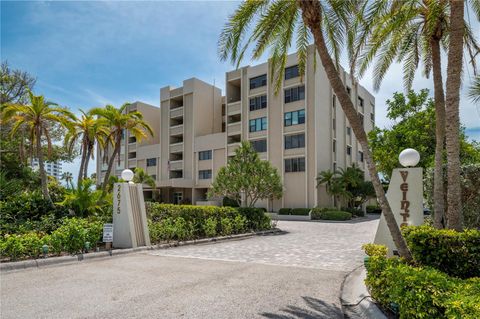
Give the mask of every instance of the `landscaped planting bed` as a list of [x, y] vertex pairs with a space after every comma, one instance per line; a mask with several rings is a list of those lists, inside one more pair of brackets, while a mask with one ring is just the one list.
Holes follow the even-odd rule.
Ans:
[[352, 218], [352, 214], [348, 212], [340, 211], [333, 208], [314, 208], [313, 210], [312, 208], [311, 219], [314, 220], [323, 220], [342, 221], [349, 220]]

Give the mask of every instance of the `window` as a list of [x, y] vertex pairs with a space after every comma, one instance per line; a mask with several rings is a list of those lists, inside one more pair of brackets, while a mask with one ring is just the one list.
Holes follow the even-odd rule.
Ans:
[[265, 74], [257, 77], [255, 77], [250, 79], [250, 89], [253, 89], [261, 87], [266, 85], [267, 83], [267, 75]]
[[293, 66], [285, 68], [285, 80], [286, 80], [297, 77], [300, 75], [298, 65], [294, 65], [296, 66]]
[[250, 111], [252, 111], [262, 109], [267, 107], [267, 97], [266, 95], [262, 95], [262, 96], [253, 97], [249, 99]]
[[146, 162], [147, 167], [154, 166], [158, 165], [157, 164], [157, 159], [155, 158], [148, 158]]
[[284, 115], [284, 126], [289, 126], [294, 125], [301, 124], [305, 123], [305, 110], [304, 109], [300, 110], [291, 112], [286, 112]]
[[358, 152], [359, 158], [359, 159], [362, 163], [364, 160], [364, 155], [362, 151], [360, 151]]
[[135, 159], [136, 157], [136, 152], [132, 152], [128, 154], [128, 159]]
[[157, 180], [157, 175], [155, 174], [151, 175], [150, 176], [155, 180]]
[[364, 109], [364, 102], [363, 98], [359, 97], [358, 96], [359, 105], [363, 113]]
[[333, 140], [332, 145], [332, 150], [335, 154], [336, 150], [336, 140]]
[[199, 170], [199, 179], [211, 179], [212, 175], [212, 170]]
[[130, 138], [129, 136], [129, 143], [135, 143], [136, 141], [136, 137], [135, 136], [131, 136]]
[[351, 150], [352, 150], [351, 146], [347, 146], [347, 147], [346, 151], [347, 155], [351, 156]]
[[350, 136], [351, 134], [351, 128], [349, 127], [346, 128], [347, 134], [348, 135]]
[[346, 90], [347, 89], [348, 96], [349, 95], [351, 95], [351, 88], [347, 86]]
[[259, 118], [250, 120], [249, 125], [249, 132], [255, 132], [265, 130], [267, 129], [267, 118], [265, 117], [261, 117], [263, 118]]
[[364, 116], [363, 115], [359, 113], [358, 115], [360, 119], [361, 125], [364, 126]]
[[285, 165], [285, 172], [304, 172], [305, 170], [305, 158], [303, 157], [299, 158], [293, 158], [285, 159], [284, 161]]
[[288, 103], [296, 101], [305, 99], [305, 88], [303, 85], [297, 87], [289, 88], [284, 90], [284, 103]]
[[267, 150], [267, 141], [266, 139], [262, 139], [260, 140], [256, 140], [250, 141], [251, 144], [255, 151], [260, 153], [268, 151]]
[[375, 120], [375, 118], [374, 113], [369, 114], [371, 115], [371, 121], [374, 122]]
[[332, 108], [334, 108], [335, 110], [336, 106], [336, 95], [333, 95], [332, 102]]
[[208, 160], [212, 159], [212, 151], [210, 150], [206, 150], [208, 151], [201, 151], [198, 153], [199, 157], [199, 160]]
[[332, 120], [332, 124], [333, 130], [336, 130], [336, 120], [334, 117]]
[[305, 137], [304, 133], [300, 133], [302, 134], [286, 135], [284, 138], [284, 143], [285, 149], [301, 148], [305, 147]]
[[337, 170], [337, 164], [335, 161], [333, 164], [333, 172], [336, 172]]

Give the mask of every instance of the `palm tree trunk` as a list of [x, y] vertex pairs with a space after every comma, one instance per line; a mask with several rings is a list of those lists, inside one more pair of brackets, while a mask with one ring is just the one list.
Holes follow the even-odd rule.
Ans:
[[368, 143], [368, 139], [359, 116], [341, 79], [326, 46], [321, 27], [321, 8], [318, 0], [297, 0], [297, 4], [301, 8], [303, 21], [310, 29], [314, 37], [315, 45], [328, 78], [333, 90], [336, 95], [357, 139], [362, 147], [370, 176], [374, 187], [379, 204], [382, 209], [387, 225], [400, 255], [408, 261], [412, 260], [411, 254], [402, 235], [386, 197], [376, 169]]
[[84, 179], [87, 178], [88, 173], [88, 169], [89, 161], [92, 153], [92, 149], [89, 144], [87, 148], [88, 149], [85, 161], [83, 173], [83, 177]]
[[41, 128], [39, 125], [36, 129], [36, 151], [39, 164], [39, 168], [41, 181], [41, 185], [43, 197], [48, 201], [53, 204], [49, 194], [47, 176], [45, 171], [43, 153], [41, 145]]
[[450, 39], [448, 51], [447, 79], [446, 84], [446, 140], [447, 162], [447, 227], [458, 231], [462, 230], [462, 217], [461, 196], [460, 173], [459, 138], [459, 95], [461, 80], [463, 57], [464, 15], [464, 1], [450, 0]]
[[116, 138], [114, 151], [110, 158], [109, 159], [108, 167], [105, 176], [104, 181], [102, 187], [102, 193], [105, 194], [108, 183], [109, 177], [114, 164], [116, 155], [120, 152], [121, 144], [121, 135], [118, 135]]
[[443, 163], [443, 155], [445, 135], [445, 101], [442, 76], [441, 71], [441, 63], [440, 44], [439, 39], [435, 38], [431, 40], [434, 88], [435, 109], [436, 117], [436, 137], [435, 156], [434, 179], [434, 227], [439, 229], [443, 228], [442, 220], [444, 216], [445, 204], [444, 192]]
[[84, 168], [85, 162], [86, 150], [86, 146], [84, 141], [82, 141], [81, 161], [81, 163], [80, 168], [77, 180], [77, 186], [80, 185], [83, 175]]

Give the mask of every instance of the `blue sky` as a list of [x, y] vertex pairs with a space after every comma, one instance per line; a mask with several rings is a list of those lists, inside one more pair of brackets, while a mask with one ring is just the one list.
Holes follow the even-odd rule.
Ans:
[[[185, 78], [196, 77], [224, 88], [224, 73], [234, 68], [230, 63], [218, 61], [217, 44], [219, 33], [228, 16], [237, 6], [239, 2], [227, 1], [182, 1], [160, 2], [122, 1], [113, 2], [79, 1], [51, 2], [1, 1], [1, 58], [8, 61], [12, 67], [24, 70], [37, 77], [35, 91], [60, 104], [76, 109], [103, 105], [110, 102], [115, 105], [139, 100], [159, 106], [159, 88], [168, 85], [179, 86]], [[390, 124], [385, 118], [385, 100], [392, 96], [392, 92], [404, 90], [401, 83], [401, 66], [395, 64], [386, 77], [380, 91], [376, 93], [377, 125], [384, 127]], [[468, 129], [467, 133], [480, 141], [480, 106], [475, 106], [467, 101], [464, 90], [462, 94], [461, 114], [462, 122]], [[414, 83], [415, 88], [432, 88], [431, 79], [425, 79], [419, 74]], [[371, 75], [367, 74], [360, 82], [370, 90], [372, 86]], [[75, 164], [64, 167], [75, 173]], [[473, 29], [480, 30], [480, 25], [474, 22]], [[263, 61], [255, 62], [245, 61], [245, 64], [255, 64]], [[470, 81], [466, 71], [465, 84]]]

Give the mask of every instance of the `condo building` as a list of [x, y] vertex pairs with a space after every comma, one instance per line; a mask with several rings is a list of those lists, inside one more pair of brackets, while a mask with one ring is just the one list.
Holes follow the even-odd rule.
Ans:
[[[54, 162], [50, 162], [46, 161], [48, 162], [44, 162], [44, 166], [46, 174], [53, 177], [58, 180], [60, 180], [62, 176], [62, 164], [60, 161]], [[32, 169], [37, 170], [39, 169], [39, 162], [37, 158], [34, 158], [31, 163], [31, 165]]]
[[[203, 204], [207, 201], [206, 194], [218, 171], [235, 152], [241, 141], [250, 141], [262, 160], [269, 160], [279, 171], [284, 187], [284, 193], [281, 199], [258, 202], [257, 206], [276, 211], [283, 207], [301, 207], [332, 206], [333, 200], [327, 193], [324, 186], [317, 187], [316, 178], [319, 172], [355, 165], [365, 171], [365, 165], [362, 150], [332, 90], [318, 56], [315, 64], [315, 47], [309, 46], [304, 75], [299, 73], [297, 54], [289, 55], [281, 85], [277, 88], [270, 78], [270, 63], [244, 67], [225, 73], [225, 97], [219, 88], [195, 78], [185, 80], [180, 88], [165, 87], [160, 89], [160, 109], [156, 120], [158, 129], [155, 142], [150, 143], [152, 154], [156, 156], [158, 164], [155, 173], [161, 202]], [[350, 76], [343, 69], [340, 74], [367, 132], [373, 128], [375, 115], [375, 99], [368, 91], [357, 83], [352, 83]], [[127, 147], [124, 155], [129, 169], [142, 164], [137, 158], [147, 158], [137, 146], [135, 157], [130, 158], [131, 149]], [[123, 167], [116, 170], [118, 175]]]

